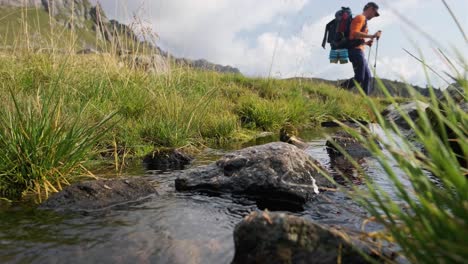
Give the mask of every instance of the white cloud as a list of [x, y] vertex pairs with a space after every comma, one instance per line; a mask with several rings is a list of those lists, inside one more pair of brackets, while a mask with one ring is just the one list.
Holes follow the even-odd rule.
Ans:
[[294, 13], [302, 9], [307, 0], [287, 0], [279, 1], [259, 0], [255, 1], [247, 0], [232, 1], [228, 0], [212, 0], [200, 2], [191, 0], [181, 0], [177, 1], [163, 0], [151, 4], [152, 9], [157, 10], [153, 22], [155, 29], [159, 34], [163, 43], [180, 55], [195, 57], [201, 57], [227, 63], [231, 63], [232, 54], [240, 55], [247, 45], [246, 41], [236, 39], [238, 32], [253, 30], [260, 25], [269, 23], [283, 15]]
[[[306, 4], [316, 3], [318, 9], [322, 2], [313, 0], [188, 0], [160, 0], [156, 1], [134, 0], [127, 5], [143, 7], [139, 10], [139, 17], [146, 17], [160, 37], [159, 44], [176, 55], [195, 59], [204, 58], [216, 63], [232, 65], [239, 68], [244, 74], [266, 76], [270, 73], [278, 77], [305, 76], [321, 77], [330, 79], [347, 78], [352, 76], [352, 65], [332, 65], [327, 62], [329, 49], [325, 51], [320, 47], [325, 24], [332, 18], [332, 14], [309, 21], [305, 21], [301, 29], [286, 36], [272, 29], [272, 24], [280, 27], [288, 24], [289, 19], [304, 11]], [[421, 84], [425, 83], [424, 74], [419, 63], [399, 50], [399, 57], [383, 56], [378, 61], [379, 75], [386, 78], [397, 79], [403, 77], [408, 81]], [[403, 23], [390, 9], [412, 12], [419, 12], [423, 4], [437, 2], [433, 0], [399, 0], [397, 1], [385, 1], [381, 6], [382, 16], [370, 22], [372, 29], [381, 29], [385, 32], [392, 31], [401, 38], [405, 37], [399, 28]], [[241, 37], [240, 32], [260, 32], [255, 36]], [[393, 45], [400, 44], [400, 39], [387, 39], [387, 43]], [[109, 8], [116, 3], [112, 0], [102, 1]], [[382, 49], [384, 55], [391, 48], [387, 46]], [[430, 61], [437, 64], [436, 60]]]

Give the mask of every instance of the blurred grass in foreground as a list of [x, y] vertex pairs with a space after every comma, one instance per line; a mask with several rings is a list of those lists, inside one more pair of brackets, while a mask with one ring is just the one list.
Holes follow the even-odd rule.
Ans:
[[[447, 89], [442, 97], [437, 98], [432, 87], [430, 98], [424, 98], [412, 89], [413, 100], [422, 100], [429, 104], [428, 109], [418, 108], [418, 120], [414, 120], [398, 106], [397, 110], [412, 130], [408, 132], [382, 117], [380, 109], [371, 98], [366, 98], [366, 103], [370, 108], [384, 134], [383, 139], [369, 128], [362, 125], [360, 132], [347, 127], [344, 128], [368, 149], [381, 166], [392, 186], [392, 190], [384, 188], [374, 181], [372, 176], [367, 174], [355, 160], [353, 164], [365, 178], [366, 188], [354, 187], [351, 195], [365, 207], [372, 216], [371, 220], [381, 223], [385, 228], [378, 236], [378, 238], [398, 243], [404, 256], [412, 263], [465, 263], [468, 258], [468, 171], [467, 167], [468, 153], [468, 116], [467, 112], [468, 74], [468, 62], [459, 52], [456, 61], [450, 59], [439, 50], [453, 70], [451, 76], [454, 81], [450, 96]], [[385, 93], [387, 101], [396, 104], [397, 100], [390, 95], [384, 86], [380, 81], [379, 88]], [[428, 67], [423, 61], [422, 70], [428, 71]], [[341, 149], [348, 159], [353, 159]]]

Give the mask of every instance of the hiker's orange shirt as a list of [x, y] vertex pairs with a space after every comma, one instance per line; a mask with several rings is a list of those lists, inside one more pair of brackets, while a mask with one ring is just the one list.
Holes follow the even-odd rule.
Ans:
[[[366, 23], [366, 17], [363, 15], [357, 15], [352, 21], [350, 28], [350, 38], [351, 40], [356, 39], [355, 36], [357, 32], [361, 32], [366, 34], [368, 33], [368, 29], [367, 26], [363, 29]], [[355, 47], [361, 49], [364, 51], [365, 49], [365, 44]]]

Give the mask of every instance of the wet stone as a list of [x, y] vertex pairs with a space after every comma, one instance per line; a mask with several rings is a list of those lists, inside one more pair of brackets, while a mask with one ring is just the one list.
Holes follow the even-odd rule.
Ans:
[[50, 209], [58, 211], [89, 211], [105, 209], [118, 205], [134, 202], [141, 200], [152, 195], [157, 195], [156, 189], [152, 186], [150, 182], [141, 178], [133, 179], [117, 179], [101, 180], [87, 181], [73, 184], [65, 188], [61, 191], [53, 195], [38, 208], [43, 209]]
[[232, 264], [243, 264], [266, 263], [276, 264], [297, 263], [333, 264], [336, 263], [370, 263], [366, 259], [360, 252], [361, 251], [373, 258], [379, 263], [384, 260], [370, 252], [376, 252], [381, 255], [390, 255], [392, 254], [380, 252], [372, 242], [358, 239], [358, 234], [347, 230], [342, 230], [318, 224], [308, 220], [298, 217], [281, 213], [255, 212], [249, 215], [240, 223], [234, 229], [235, 255]]
[[292, 145], [279, 142], [247, 148], [227, 154], [216, 162], [207, 166], [186, 170], [178, 173], [175, 185], [177, 191], [199, 191], [213, 193], [228, 193], [245, 195], [253, 198], [269, 208], [269, 204], [284, 205], [284, 209], [289, 209], [291, 205], [302, 206], [312, 197], [318, 194], [321, 187], [332, 187], [331, 183], [318, 172], [317, 168], [321, 168], [319, 163], [311, 158], [307, 153]]
[[364, 158], [370, 157], [371, 153], [361, 144], [348, 133], [344, 131], [339, 131], [332, 136], [326, 143], [326, 149], [328, 154], [330, 158], [330, 164], [332, 169], [338, 174], [334, 176], [335, 181], [341, 184], [346, 184], [349, 180], [356, 184], [361, 184], [361, 179], [357, 173], [357, 169], [349, 159], [343, 155], [339, 149], [334, 145], [336, 144], [341, 148], [347, 153], [360, 165], [364, 164], [365, 160]]
[[175, 170], [179, 170], [183, 169], [192, 162], [193, 158], [190, 156], [177, 149], [160, 149], [149, 154], [144, 157], [143, 164], [147, 170], [157, 170], [164, 171]]
[[291, 144], [301, 149], [307, 149], [309, 145], [297, 136], [298, 134], [298, 130], [293, 126], [289, 124], [285, 124], [280, 130], [279, 137], [280, 135], [280, 141], [286, 143]]
[[411, 128], [407, 121], [403, 117], [400, 112], [402, 112], [409, 116], [411, 120], [415, 121], [419, 118], [418, 107], [424, 111], [429, 105], [423, 102], [419, 101], [414, 101], [406, 103], [399, 105], [400, 111], [399, 111], [395, 105], [391, 105], [386, 108], [382, 113], [382, 114], [388, 121], [393, 122], [400, 127], [405, 129], [409, 129]]
[[371, 153], [351, 135], [344, 131], [339, 131], [332, 136], [330, 140], [326, 141], [327, 151], [331, 158], [339, 156], [344, 156], [339, 150], [333, 143], [335, 143], [338, 145], [352, 157], [358, 159], [371, 156]]

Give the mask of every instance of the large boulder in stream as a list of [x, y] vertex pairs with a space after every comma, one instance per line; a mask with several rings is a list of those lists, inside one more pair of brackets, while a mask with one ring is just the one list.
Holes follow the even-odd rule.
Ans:
[[141, 178], [135, 178], [133, 179], [118, 179], [98, 180], [81, 182], [73, 184], [65, 188], [60, 192], [53, 195], [39, 207], [42, 209], [48, 209], [60, 211], [89, 211], [105, 209], [114, 206], [137, 201], [150, 196], [157, 194], [156, 190], [149, 181]]
[[[235, 228], [234, 234], [235, 248], [235, 254], [232, 264], [258, 264], [262, 263], [279, 264], [301, 264], [312, 263], [316, 264], [353, 263], [371, 263], [362, 255], [365, 254], [373, 258], [379, 263], [384, 263], [383, 259], [376, 259], [378, 254], [382, 254], [392, 258], [392, 254], [388, 249], [386, 254], [380, 253], [380, 249], [375, 251], [371, 242], [359, 239], [358, 233], [353, 233], [349, 231], [344, 232], [335, 228], [324, 226], [302, 218], [281, 213], [255, 212], [248, 216], [240, 223]], [[372, 252], [377, 252], [377, 255], [373, 255]]]
[[246, 195], [258, 201], [278, 206], [282, 204], [289, 206], [297, 205], [301, 206], [319, 192], [320, 187], [331, 187], [331, 183], [317, 171], [320, 164], [303, 151], [292, 145], [279, 142], [246, 148], [226, 155], [213, 164], [180, 172], [175, 182], [176, 191], [204, 191], [212, 193], [229, 193]]

